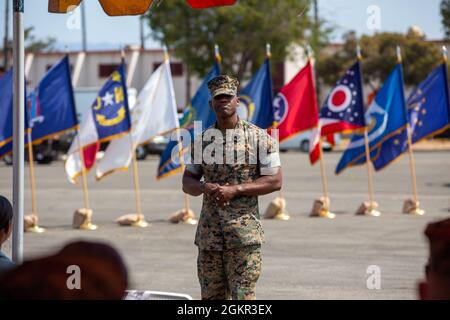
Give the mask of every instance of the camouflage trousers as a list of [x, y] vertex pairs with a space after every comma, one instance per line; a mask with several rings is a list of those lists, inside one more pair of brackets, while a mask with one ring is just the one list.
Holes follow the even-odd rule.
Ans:
[[201, 288], [201, 298], [204, 300], [227, 300], [231, 298], [234, 300], [254, 300], [256, 297], [255, 292], [256, 284], [261, 272], [261, 246], [257, 244], [229, 250], [221, 251], [199, 250], [197, 264], [198, 272], [198, 276]]

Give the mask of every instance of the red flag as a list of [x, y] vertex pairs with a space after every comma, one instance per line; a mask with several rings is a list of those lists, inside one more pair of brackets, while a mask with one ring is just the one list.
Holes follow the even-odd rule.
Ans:
[[86, 170], [87, 170], [91, 169], [94, 165], [96, 161], [96, 157], [97, 153], [98, 152], [100, 147], [100, 142], [99, 144], [98, 142], [84, 148], [83, 149], [84, 162]]
[[238, 1], [236, 0], [187, 0], [188, 4], [193, 8], [197, 9], [210, 8], [208, 7], [223, 6], [233, 5]]
[[279, 94], [275, 97], [274, 102], [275, 122], [276, 120], [280, 143], [281, 142], [304, 131], [312, 129], [310, 140], [310, 160], [313, 165], [320, 158], [318, 127], [319, 117], [311, 63], [309, 61], [304, 68], [287, 84], [281, 89]]

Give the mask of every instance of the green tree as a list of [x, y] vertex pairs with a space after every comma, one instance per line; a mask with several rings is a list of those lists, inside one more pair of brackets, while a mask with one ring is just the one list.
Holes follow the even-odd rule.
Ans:
[[380, 84], [387, 78], [397, 62], [396, 57], [396, 45], [400, 46], [402, 53], [404, 72], [404, 77], [406, 85], [416, 85], [425, 78], [430, 71], [442, 61], [439, 49], [435, 44], [426, 41], [425, 36], [412, 29], [406, 35], [397, 33], [378, 33], [372, 36], [365, 35], [358, 39], [353, 32], [346, 34], [344, 46], [332, 54], [323, 54], [318, 57], [317, 70], [320, 80], [329, 85], [333, 85], [347, 68], [356, 61], [356, 47], [358, 42], [361, 47], [363, 58], [363, 73], [364, 81], [370, 85], [374, 89], [378, 89]]
[[27, 27], [24, 32], [25, 46], [25, 50], [28, 52], [45, 52], [54, 51], [56, 42], [56, 38], [49, 37], [45, 39], [38, 39], [33, 35], [34, 27]]
[[[26, 52], [47, 52], [55, 50], [56, 39], [49, 37], [45, 39], [38, 39], [33, 35], [34, 27], [29, 27], [24, 30], [25, 48]], [[1, 69], [7, 69], [12, 65], [13, 44], [12, 39], [7, 39], [3, 45], [0, 49], [6, 56], [2, 62], [1, 61], [2, 65]], [[6, 43], [6, 51], [4, 47]]]
[[172, 0], [163, 2], [145, 17], [153, 31], [153, 38], [167, 45], [169, 49], [173, 49], [176, 56], [182, 59], [192, 73], [203, 77], [211, 66], [214, 58], [213, 45], [218, 43], [223, 59], [223, 70], [237, 75], [240, 79], [249, 77], [260, 65], [265, 57], [265, 44], [270, 43], [272, 47], [272, 58], [273, 64], [284, 61], [288, 55], [288, 46], [293, 43], [301, 43], [309, 36], [305, 31], [312, 29], [312, 23], [309, 15], [310, 1], [306, 0], [252, 0], [240, 1], [237, 5], [203, 10], [193, 10], [186, 5], [184, 0]]
[[444, 29], [446, 39], [450, 39], [450, 0], [442, 0], [440, 5], [441, 21], [442, 25]]

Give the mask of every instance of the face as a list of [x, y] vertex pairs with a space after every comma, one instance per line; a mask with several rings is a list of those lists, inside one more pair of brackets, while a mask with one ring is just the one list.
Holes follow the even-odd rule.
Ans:
[[211, 107], [215, 113], [218, 118], [225, 119], [234, 116], [239, 105], [239, 97], [225, 94], [222, 94], [215, 97], [209, 102]]
[[0, 245], [7, 240], [10, 236], [12, 232], [12, 220], [4, 229], [0, 230]]

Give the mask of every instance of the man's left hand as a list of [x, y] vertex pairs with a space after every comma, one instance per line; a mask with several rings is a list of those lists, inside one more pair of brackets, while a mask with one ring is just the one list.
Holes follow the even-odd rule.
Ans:
[[224, 207], [228, 205], [231, 200], [237, 195], [238, 190], [237, 185], [222, 185], [224, 186], [219, 186], [216, 190], [214, 196], [220, 207]]

